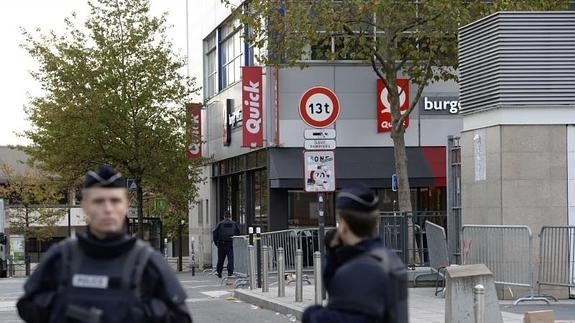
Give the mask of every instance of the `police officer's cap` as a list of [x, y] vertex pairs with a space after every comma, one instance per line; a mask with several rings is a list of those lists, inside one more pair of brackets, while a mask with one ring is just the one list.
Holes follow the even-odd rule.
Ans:
[[96, 171], [90, 171], [86, 174], [84, 182], [84, 188], [93, 188], [97, 187], [106, 188], [126, 188], [126, 182], [121, 173], [117, 171], [109, 165], [103, 165]]
[[336, 200], [336, 208], [341, 211], [348, 213], [367, 216], [374, 215], [378, 208], [378, 204], [379, 200], [372, 190], [363, 185], [355, 185], [342, 189], [338, 194]]

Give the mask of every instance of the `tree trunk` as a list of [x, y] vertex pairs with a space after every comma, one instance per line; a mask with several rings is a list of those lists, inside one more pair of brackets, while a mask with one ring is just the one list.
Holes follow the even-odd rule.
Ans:
[[137, 191], [137, 200], [138, 224], [138, 228], [137, 232], [138, 238], [142, 239], [144, 238], [143, 221], [143, 191], [142, 180], [139, 178], [136, 179]]
[[396, 174], [398, 178], [398, 196], [399, 210], [402, 212], [412, 212], [412, 207], [410, 193], [409, 174], [408, 176], [407, 159], [404, 133], [403, 129], [399, 131], [394, 131], [391, 136], [394, 143], [394, 161]]
[[417, 251], [417, 247], [414, 240], [414, 225], [413, 225], [411, 196], [408, 169], [408, 161], [406, 152], [405, 137], [405, 132], [403, 128], [398, 131], [393, 130], [391, 136], [394, 143], [394, 161], [396, 174], [398, 178], [398, 195], [399, 209], [402, 215], [407, 217], [407, 221], [403, 222], [407, 224], [407, 248], [408, 256], [403, 258], [409, 263], [406, 265], [414, 265], [420, 263], [419, 255]]

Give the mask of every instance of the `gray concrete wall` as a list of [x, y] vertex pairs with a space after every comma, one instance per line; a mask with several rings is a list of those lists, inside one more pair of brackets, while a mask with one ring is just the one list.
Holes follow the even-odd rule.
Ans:
[[486, 140], [485, 144], [486, 154], [486, 180], [482, 181], [475, 181], [474, 143], [473, 139], [474, 135], [474, 131], [469, 131], [462, 133], [460, 142], [462, 163], [461, 167], [462, 195], [462, 224], [502, 224], [501, 196], [501, 161], [500, 135], [501, 127], [493, 127], [485, 128], [485, 132]]
[[567, 225], [567, 166], [566, 127], [562, 125], [537, 125], [521, 126], [511, 125], [485, 128], [486, 172], [486, 180], [475, 181], [474, 142], [473, 143], [474, 131], [465, 131], [461, 136], [462, 156], [462, 203], [464, 224], [528, 224], [536, 236], [543, 225]]
[[530, 126], [498, 126], [485, 128], [486, 172], [486, 180], [475, 181], [474, 138], [475, 131], [463, 132], [461, 138], [463, 224], [528, 224], [536, 235], [540, 232], [542, 225], [567, 225], [567, 170], [566, 127], [561, 125], [551, 126], [534, 125]]
[[[485, 141], [486, 176], [484, 180], [476, 180], [475, 171], [476, 159], [474, 138], [476, 131], [466, 131], [462, 133], [461, 141], [462, 151], [462, 224], [513, 225], [528, 225], [532, 231], [533, 239], [533, 257], [534, 264], [539, 252], [539, 235], [542, 225], [568, 225], [567, 174], [567, 127], [563, 125], [506, 125], [484, 128]], [[543, 291], [562, 297], [566, 296], [564, 290], [544, 288]], [[513, 262], [513, 255], [523, 254], [510, 250], [504, 251], [506, 261]], [[510, 290], [499, 288], [500, 298], [508, 298]], [[527, 290], [513, 288], [515, 296], [523, 294]], [[537, 277], [538, 269], [535, 263], [533, 274]]]
[[567, 169], [566, 126], [562, 125], [547, 126], [532, 125], [528, 126], [505, 126], [501, 128], [502, 148], [502, 196], [503, 224], [528, 224], [533, 231], [535, 237], [539, 233], [543, 225], [567, 225]]

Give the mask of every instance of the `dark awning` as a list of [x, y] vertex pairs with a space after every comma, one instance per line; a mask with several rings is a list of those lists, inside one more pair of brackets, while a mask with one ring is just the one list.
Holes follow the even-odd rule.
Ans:
[[[393, 147], [381, 147], [373, 148], [369, 147], [355, 148], [337, 148], [335, 153], [336, 173], [336, 183], [338, 187], [345, 186], [354, 182], [361, 182], [373, 188], [380, 188], [391, 187], [391, 177], [394, 172]], [[410, 184], [414, 187], [445, 186], [446, 168], [446, 152], [445, 147], [407, 147], [408, 167], [410, 178]], [[270, 150], [270, 168], [269, 172], [271, 188], [303, 188], [303, 148], [275, 148]]]

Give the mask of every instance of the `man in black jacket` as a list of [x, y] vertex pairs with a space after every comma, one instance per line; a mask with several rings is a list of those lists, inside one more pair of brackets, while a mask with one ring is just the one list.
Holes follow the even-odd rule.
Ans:
[[134, 323], [138, 322], [187, 323], [192, 321], [186, 305], [186, 294], [161, 254], [155, 251], [147, 244], [127, 234], [126, 225], [128, 202], [126, 183], [121, 174], [105, 164], [97, 172], [91, 171], [86, 175], [83, 192], [82, 205], [88, 224], [87, 234], [79, 234], [76, 239], [68, 239], [50, 248], [24, 286], [25, 294], [17, 303], [18, 311], [23, 320], [29, 323], [43, 322], [58, 323], [69, 322]]
[[323, 275], [326, 288], [329, 296], [327, 307], [313, 306], [304, 311], [302, 323], [408, 323], [407, 302], [407, 279], [405, 266], [395, 254], [384, 247], [380, 239], [373, 238], [377, 224], [377, 215], [378, 199], [371, 190], [363, 186], [355, 186], [341, 191], [338, 195], [336, 201], [338, 224], [337, 231], [330, 231], [326, 236], [327, 259]]
[[218, 261], [216, 269], [218, 278], [222, 278], [222, 274], [224, 262], [227, 256], [227, 266], [228, 276], [233, 276], [234, 272], [233, 242], [233, 237], [240, 234], [239, 228], [236, 222], [232, 220], [231, 214], [229, 211], [225, 211], [224, 216], [224, 220], [217, 225], [213, 232], [213, 241], [218, 249]]

